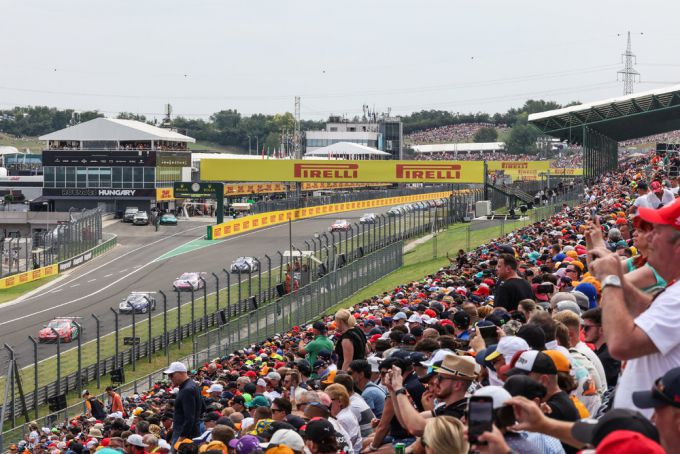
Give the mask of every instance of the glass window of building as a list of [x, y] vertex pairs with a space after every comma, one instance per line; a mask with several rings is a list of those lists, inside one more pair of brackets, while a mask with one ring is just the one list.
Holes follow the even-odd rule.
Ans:
[[133, 178], [132, 185], [129, 187], [138, 188], [142, 188], [143, 186], [143, 168], [133, 168]]
[[100, 184], [99, 177], [99, 168], [95, 167], [88, 167], [87, 170], [88, 179], [87, 186], [89, 188], [99, 188], [99, 182]]
[[49, 167], [44, 167], [43, 171], [44, 181], [44, 187], [50, 188], [55, 187], [55, 168], [51, 166], [47, 166]]
[[110, 188], [111, 186], [111, 168], [105, 167], [107, 168], [100, 168], [100, 187], [105, 188]]
[[123, 170], [122, 187], [125, 188], [133, 188], [132, 169], [131, 167], [125, 167], [121, 170]]
[[83, 167], [77, 167], [76, 170], [76, 186], [79, 188], [83, 188], [87, 187], [87, 168]]
[[112, 187], [115, 188], [123, 188], [123, 168], [117, 167], [113, 167], [112, 170]]
[[58, 166], [60, 167], [56, 167], [55, 186], [55, 187], [62, 188], [60, 187], [65, 187], [65, 168], [62, 166]]
[[144, 170], [144, 188], [151, 189], [155, 188], [155, 175], [154, 168], [152, 167], [146, 167], [142, 170]]

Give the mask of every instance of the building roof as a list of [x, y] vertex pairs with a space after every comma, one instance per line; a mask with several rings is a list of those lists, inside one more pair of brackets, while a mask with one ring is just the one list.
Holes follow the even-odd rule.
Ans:
[[195, 142], [195, 139], [168, 129], [161, 128], [138, 121], [106, 118], [98, 118], [69, 127], [39, 137], [40, 140], [49, 141], [151, 141]]
[[462, 152], [494, 151], [503, 151], [505, 148], [505, 142], [490, 142], [488, 143], [457, 143], [441, 144], [419, 145], [412, 145], [411, 148], [417, 153], [432, 153], [455, 152], [455, 151]]
[[608, 99], [530, 115], [528, 120], [544, 133], [575, 143], [582, 143], [584, 126], [616, 141], [622, 141], [680, 129], [680, 84], [669, 87]]
[[305, 157], [320, 157], [343, 156], [388, 156], [391, 154], [370, 147], [358, 144], [345, 142], [339, 142], [334, 144], [316, 149], [305, 153]]

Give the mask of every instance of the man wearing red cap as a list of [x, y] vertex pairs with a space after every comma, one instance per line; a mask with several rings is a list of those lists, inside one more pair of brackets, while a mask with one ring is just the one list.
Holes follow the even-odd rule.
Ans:
[[[601, 301], [603, 328], [611, 355], [616, 359], [628, 361], [619, 381], [614, 403], [614, 407], [636, 408], [631, 396], [633, 391], [651, 387], [655, 379], [671, 368], [680, 366], [680, 336], [676, 335], [680, 323], [680, 285], [677, 281], [680, 275], [677, 259], [680, 254], [680, 199], [660, 209], [640, 207], [639, 216], [654, 227], [648, 236], [648, 261], [669, 284], [665, 291], [654, 299], [638, 290], [624, 277], [619, 257], [602, 247], [592, 247], [592, 230], [588, 230], [590, 269], [601, 283], [602, 293]], [[651, 417], [651, 410], [641, 410], [646, 416]], [[591, 225], [588, 229], [599, 229], [599, 226]]]

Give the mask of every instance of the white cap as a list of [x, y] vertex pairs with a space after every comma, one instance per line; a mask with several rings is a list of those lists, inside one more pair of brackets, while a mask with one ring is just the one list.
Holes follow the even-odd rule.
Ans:
[[171, 446], [166, 440], [161, 438], [161, 439], [158, 440], [158, 449], [161, 450], [165, 450], [169, 451], [171, 450]]
[[504, 336], [500, 338], [500, 339], [496, 348], [496, 351], [503, 355], [506, 364], [510, 364], [514, 355], [517, 351], [524, 350], [530, 350], [530, 347], [526, 341], [526, 340], [517, 336]]
[[261, 378], [257, 380], [256, 385], [259, 386], [266, 387], [267, 385], [264, 379]]
[[446, 356], [451, 355], [456, 356], [455, 352], [448, 349], [437, 349], [433, 354], [429, 361], [419, 363], [424, 367], [432, 367], [436, 362], [443, 361]]
[[423, 321], [421, 317], [417, 313], [413, 313], [408, 319], [408, 322], [411, 323], [422, 323]]
[[209, 388], [207, 392], [208, 392], [208, 394], [215, 392], [223, 392], [223, 387], [221, 384], [217, 383], [213, 383]]
[[281, 380], [281, 376], [278, 372], [272, 371], [267, 374], [266, 377], [267, 380], [275, 380], [279, 381]]
[[486, 386], [481, 388], [480, 388], [474, 392], [473, 396], [481, 396], [492, 397], [493, 401], [493, 408], [496, 409], [501, 408], [504, 404], [504, 403], [512, 398], [511, 394], [501, 386]]
[[178, 372], [187, 372], [187, 368], [186, 365], [181, 362], [172, 362], [168, 368], [164, 372], [164, 374], [170, 374]]
[[132, 434], [128, 436], [127, 441], [130, 444], [134, 446], [141, 447], [148, 447], [148, 445], [143, 442], [143, 438], [141, 435], [137, 434]]
[[406, 320], [407, 318], [406, 314], [403, 312], [398, 312], [398, 313], [394, 315], [393, 320]]
[[368, 363], [371, 365], [371, 373], [375, 373], [379, 372], [379, 365], [381, 361], [381, 359], [375, 356], [372, 356], [367, 358]]
[[303, 452], [305, 449], [305, 444], [303, 439], [296, 431], [289, 429], [278, 429], [272, 436], [269, 443], [260, 443], [261, 447], [266, 448], [270, 445], [283, 445], [288, 447], [292, 450], [298, 452]]

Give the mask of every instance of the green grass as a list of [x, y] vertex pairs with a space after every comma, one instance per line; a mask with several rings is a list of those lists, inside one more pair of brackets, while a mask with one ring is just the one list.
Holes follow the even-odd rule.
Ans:
[[32, 152], [41, 152], [44, 147], [44, 143], [36, 137], [27, 137], [19, 138], [8, 134], [0, 133], [0, 146], [11, 146], [17, 148], [21, 153], [27, 148]]
[[13, 300], [23, 295], [24, 294], [44, 285], [49, 282], [58, 277], [56, 276], [51, 276], [44, 278], [24, 284], [9, 288], [0, 290], [0, 304], [3, 304]]

